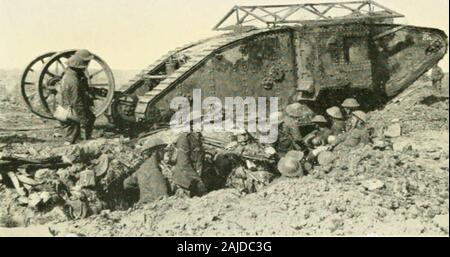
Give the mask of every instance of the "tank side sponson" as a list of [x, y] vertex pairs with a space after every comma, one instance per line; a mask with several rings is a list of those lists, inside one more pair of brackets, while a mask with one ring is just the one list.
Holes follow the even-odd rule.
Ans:
[[373, 25], [372, 35], [373, 45], [372, 49], [373, 61], [374, 86], [389, 98], [394, 97], [407, 88], [439, 62], [445, 55], [448, 49], [448, 38], [444, 31], [436, 29], [399, 25]]

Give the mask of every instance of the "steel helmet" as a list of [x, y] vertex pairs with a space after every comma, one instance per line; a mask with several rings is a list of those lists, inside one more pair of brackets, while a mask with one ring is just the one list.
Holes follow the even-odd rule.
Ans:
[[356, 99], [352, 98], [347, 98], [347, 100], [346, 98], [342, 104], [342, 107], [349, 108], [356, 108], [360, 107], [360, 105]]
[[302, 105], [299, 103], [295, 103], [288, 105], [286, 108], [286, 112], [289, 116], [293, 117], [298, 118], [302, 117], [302, 113], [301, 111]]
[[324, 116], [320, 115], [316, 115], [311, 121], [311, 122], [316, 123], [327, 123], [327, 121]]
[[300, 121], [301, 125], [307, 125], [311, 123], [311, 120], [315, 114], [308, 106], [298, 103], [293, 103], [295, 104], [288, 105], [285, 110], [288, 115], [297, 119]]
[[82, 60], [79, 56], [75, 55], [72, 55], [68, 60], [66, 64], [67, 64], [68, 67], [80, 69], [84, 69], [88, 67], [88, 62]]
[[293, 158], [287, 157], [281, 158], [277, 165], [278, 171], [283, 175], [287, 177], [297, 177], [302, 175], [303, 174], [303, 170], [301, 169], [299, 161]]
[[94, 58], [93, 54], [88, 51], [89, 50], [83, 49], [79, 49], [81, 50], [77, 50], [74, 55], [78, 56], [80, 58], [84, 61], [89, 61], [93, 59]]
[[337, 141], [337, 137], [333, 135], [331, 135], [327, 138], [327, 142], [330, 144], [335, 144]]
[[327, 114], [331, 117], [337, 119], [343, 119], [343, 116], [341, 110], [340, 111], [339, 107], [335, 106], [333, 107], [332, 107], [326, 110]]
[[362, 111], [355, 111], [351, 113], [353, 114], [352, 115], [359, 119], [360, 120], [365, 123], [367, 122], [367, 115]]

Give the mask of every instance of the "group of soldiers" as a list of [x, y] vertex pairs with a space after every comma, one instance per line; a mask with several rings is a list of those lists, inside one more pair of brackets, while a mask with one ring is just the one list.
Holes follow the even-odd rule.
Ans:
[[[360, 106], [356, 99], [350, 98], [344, 101], [340, 107], [336, 106], [326, 109], [326, 116], [316, 114], [305, 105], [296, 102], [286, 107], [285, 111], [272, 114], [277, 116], [278, 136], [276, 142], [269, 144], [260, 143], [257, 136], [265, 134], [267, 130], [262, 129], [256, 133], [250, 133], [244, 129], [237, 129], [232, 133], [230, 142], [222, 148], [211, 152], [206, 146], [207, 139], [199, 132], [188, 132], [180, 133], [174, 145], [168, 145], [158, 138], [150, 140], [141, 148], [146, 160], [139, 169], [124, 181], [123, 185], [126, 190], [139, 190], [140, 202], [145, 203], [171, 195], [200, 196], [212, 190], [226, 187], [235, 188], [245, 193], [252, 193], [269, 184], [278, 177], [290, 178], [304, 176], [316, 165], [320, 165], [320, 156], [330, 154], [341, 147], [355, 147], [361, 144], [368, 144], [370, 140], [369, 133], [365, 126], [367, 119], [366, 114], [359, 110]], [[194, 120], [202, 118], [194, 115], [189, 122], [192, 127]]]

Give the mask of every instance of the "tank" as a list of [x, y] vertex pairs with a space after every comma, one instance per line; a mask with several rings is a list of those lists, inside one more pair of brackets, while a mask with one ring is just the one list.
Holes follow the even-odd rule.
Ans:
[[[96, 115], [106, 114], [115, 126], [126, 127], [141, 123], [151, 124], [161, 121], [173, 98], [180, 96], [191, 96], [194, 89], [201, 89], [202, 97], [215, 96], [222, 100], [226, 97], [240, 96], [267, 97], [278, 97], [280, 110], [292, 102], [301, 102], [320, 112], [348, 97], [356, 97], [366, 109], [383, 104], [403, 91], [440, 61], [447, 54], [448, 43], [446, 34], [438, 29], [395, 24], [393, 20], [404, 16], [371, 0], [346, 2], [311, 4], [245, 6], [234, 6], [213, 29], [224, 32], [219, 35], [182, 46], [168, 53], [144, 69], [125, 85], [116, 90], [111, 70], [102, 59], [96, 57], [99, 68], [89, 71], [91, 86], [96, 88], [98, 99], [96, 103]], [[75, 50], [49, 53], [32, 61], [45, 63], [34, 82], [27, 81], [27, 75], [34, 66], [27, 67], [22, 78], [22, 91], [27, 104], [34, 113], [48, 118], [52, 117], [54, 86], [58, 84], [62, 73], [48, 74], [52, 63], [62, 65], [61, 57], [68, 58]], [[28, 98], [30, 87], [39, 92], [40, 104], [33, 105]], [[94, 80], [103, 73], [103, 82]]]

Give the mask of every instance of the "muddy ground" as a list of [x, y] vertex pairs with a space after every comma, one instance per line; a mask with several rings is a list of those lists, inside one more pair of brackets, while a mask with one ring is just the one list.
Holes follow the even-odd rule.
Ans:
[[[64, 235], [72, 233], [90, 236], [326, 236], [449, 236], [449, 230], [449, 123], [448, 78], [443, 92], [436, 92], [427, 80], [420, 80], [383, 108], [369, 113], [369, 125], [375, 129], [375, 134], [383, 135], [383, 129], [397, 122], [401, 128], [401, 136], [392, 139], [393, 149], [382, 150], [369, 146], [337, 152], [335, 162], [330, 165], [318, 167], [308, 176], [296, 179], [278, 179], [266, 188], [254, 194], [244, 195], [233, 189], [225, 189], [212, 192], [203, 197], [187, 199], [173, 196], [145, 206], [137, 206], [126, 211], [106, 211], [82, 220], [68, 221], [59, 209], [43, 214], [26, 208], [11, 209], [11, 200], [15, 191], [0, 184], [0, 210], [5, 212], [7, 208], [11, 215], [10, 226], [23, 226], [19, 228], [0, 228], [0, 236], [15, 235]], [[27, 152], [31, 148], [42, 151], [62, 144], [61, 131], [57, 128], [58, 124], [40, 119], [29, 113], [23, 105], [13, 97], [1, 97], [0, 102], [0, 151]], [[105, 132], [98, 128], [95, 137], [103, 136]], [[25, 131], [31, 127], [41, 129]]]

